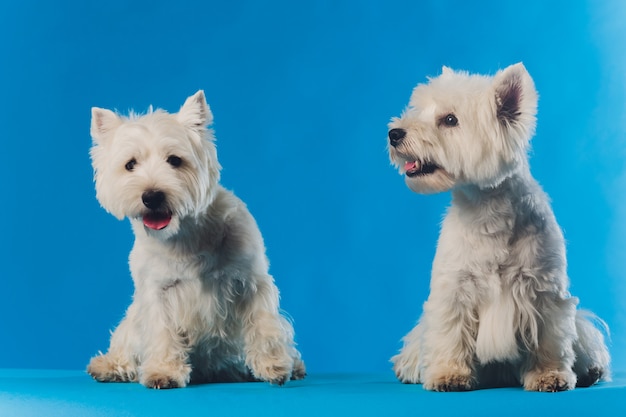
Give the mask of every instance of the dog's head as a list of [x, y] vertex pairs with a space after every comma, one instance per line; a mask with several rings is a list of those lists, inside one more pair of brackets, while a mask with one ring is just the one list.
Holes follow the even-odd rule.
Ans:
[[444, 66], [441, 76], [430, 79], [428, 84], [420, 84], [414, 89], [408, 106], [400, 118], [393, 118], [389, 125], [388, 140], [390, 159], [405, 177], [407, 185], [415, 192], [430, 193], [445, 191], [458, 185], [471, 184], [484, 188], [496, 186], [509, 176], [520, 166], [526, 164], [528, 142], [534, 133], [536, 120], [537, 96], [533, 81], [523, 65], [519, 63], [500, 71], [492, 77], [456, 72]]
[[104, 208], [119, 219], [127, 217], [136, 222], [141, 222], [148, 233], [155, 236], [166, 238], [178, 232], [181, 219], [191, 216], [197, 216], [206, 210], [213, 200], [220, 169], [213, 140], [213, 133], [206, 127], [212, 123], [212, 116], [202, 90], [186, 100], [178, 113], [170, 114], [162, 110], [149, 111], [146, 115], [131, 114], [127, 117], [122, 117], [108, 109], [92, 108], [91, 135], [94, 142], [90, 152], [93, 164], [97, 199]]

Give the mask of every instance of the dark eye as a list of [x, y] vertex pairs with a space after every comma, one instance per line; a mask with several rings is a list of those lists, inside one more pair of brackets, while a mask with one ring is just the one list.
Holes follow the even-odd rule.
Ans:
[[182, 159], [179, 157], [175, 155], [172, 155], [167, 158], [167, 162], [173, 167], [176, 168], [180, 167], [182, 163]]
[[451, 127], [457, 126], [458, 124], [458, 120], [456, 116], [453, 114], [451, 113], [447, 115], [442, 119], [442, 123], [446, 126]]
[[125, 169], [128, 171], [133, 171], [134, 168], [137, 162], [135, 158], [130, 159], [125, 165]]

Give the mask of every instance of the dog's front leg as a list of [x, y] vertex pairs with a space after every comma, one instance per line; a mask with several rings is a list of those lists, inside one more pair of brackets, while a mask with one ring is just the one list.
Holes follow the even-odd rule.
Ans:
[[576, 310], [577, 298], [560, 299], [552, 294], [538, 294], [533, 306], [540, 311], [535, 319], [539, 324], [538, 339], [533, 349], [529, 349], [526, 370], [522, 375], [525, 390], [534, 391], [554, 392], [575, 389], [577, 378], [573, 370], [575, 358], [574, 344], [577, 337], [576, 322]]
[[127, 310], [126, 315], [112, 334], [109, 348], [106, 354], [100, 354], [92, 358], [87, 368], [87, 372], [96, 380], [100, 382], [122, 382], [137, 381], [137, 364], [133, 353], [137, 348], [136, 341], [132, 336], [134, 332], [136, 316], [134, 303]]
[[474, 307], [470, 301], [471, 297], [466, 297], [461, 287], [441, 293], [433, 292], [424, 306], [424, 313], [420, 325], [424, 325], [423, 334], [423, 385], [425, 389], [437, 391], [465, 391], [474, 389], [477, 383], [474, 372], [473, 363], [476, 329], [478, 323]]
[[282, 385], [289, 379], [300, 379], [304, 377], [304, 366], [294, 345], [293, 338], [293, 329], [290, 323], [279, 314], [277, 305], [278, 295], [274, 287], [269, 285], [260, 284], [257, 293], [249, 305], [243, 331], [245, 343], [246, 364], [252, 371], [255, 377], [273, 384]]
[[155, 302], [157, 298], [150, 303], [146, 303], [142, 316], [143, 322], [142, 334], [136, 336], [142, 338], [141, 361], [139, 372], [139, 382], [149, 388], [162, 389], [184, 387], [190, 382], [191, 367], [188, 362], [188, 347], [185, 342], [185, 335], [177, 331], [175, 312], [171, 311], [173, 307], [166, 299], [166, 292], [158, 298], [159, 302]]
[[414, 384], [421, 383], [422, 361], [421, 347], [423, 340], [424, 324], [420, 321], [403, 339], [403, 346], [399, 354], [392, 357], [393, 369], [398, 379], [403, 383], [412, 383]]

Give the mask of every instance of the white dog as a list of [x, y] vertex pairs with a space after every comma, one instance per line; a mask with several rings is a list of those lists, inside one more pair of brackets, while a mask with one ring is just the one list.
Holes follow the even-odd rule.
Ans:
[[560, 391], [593, 384], [609, 377], [609, 356], [602, 334], [591, 321], [604, 325], [590, 313], [575, 310], [579, 300], [569, 295], [564, 239], [550, 206], [548, 197], [530, 174], [527, 156], [528, 143], [534, 133], [537, 97], [532, 79], [521, 63], [509, 67], [492, 77], [456, 72], [444, 67], [442, 75], [414, 88], [408, 107], [400, 118], [393, 119], [389, 126], [389, 151], [391, 160], [405, 177], [408, 187], [419, 194], [452, 190], [452, 203], [443, 222], [432, 270], [431, 291], [418, 324], [405, 338], [401, 352], [392, 358], [397, 377], [404, 383], [422, 383], [427, 390], [446, 391], [470, 390], [478, 387], [522, 385], [531, 391]]
[[134, 297], [125, 317], [113, 333], [108, 353], [93, 357], [86, 371], [99, 381], [138, 381], [147, 387], [156, 388], [184, 387], [190, 382], [262, 380], [281, 385], [289, 379], [302, 379], [306, 371], [294, 343], [292, 326], [279, 312], [279, 294], [268, 269], [263, 240], [254, 219], [240, 200], [218, 184], [220, 166], [217, 159], [212, 132], [205, 127], [213, 121], [203, 91], [187, 98], [177, 115], [157, 110], [142, 116], [121, 117], [109, 110], [93, 108], [91, 130], [93, 145], [91, 151], [98, 200], [105, 209], [120, 219], [129, 217], [135, 234], [135, 243], [130, 256], [130, 267], [135, 287]]

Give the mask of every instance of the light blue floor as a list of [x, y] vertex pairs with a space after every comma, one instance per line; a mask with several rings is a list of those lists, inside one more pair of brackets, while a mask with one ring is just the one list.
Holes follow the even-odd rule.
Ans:
[[617, 373], [611, 382], [563, 393], [532, 393], [510, 388], [485, 390], [463, 393], [441, 393], [427, 392], [418, 385], [404, 385], [396, 381], [391, 372], [382, 374], [313, 374], [303, 381], [290, 382], [284, 388], [261, 383], [212, 384], [172, 390], [149, 390], [136, 383], [97, 383], [81, 371], [24, 370], [0, 369], [0, 416], [14, 417], [29, 416], [180, 416], [185, 415], [230, 416], [359, 416], [452, 416], [469, 415], [494, 416], [595, 415], [626, 416], [626, 373]]

